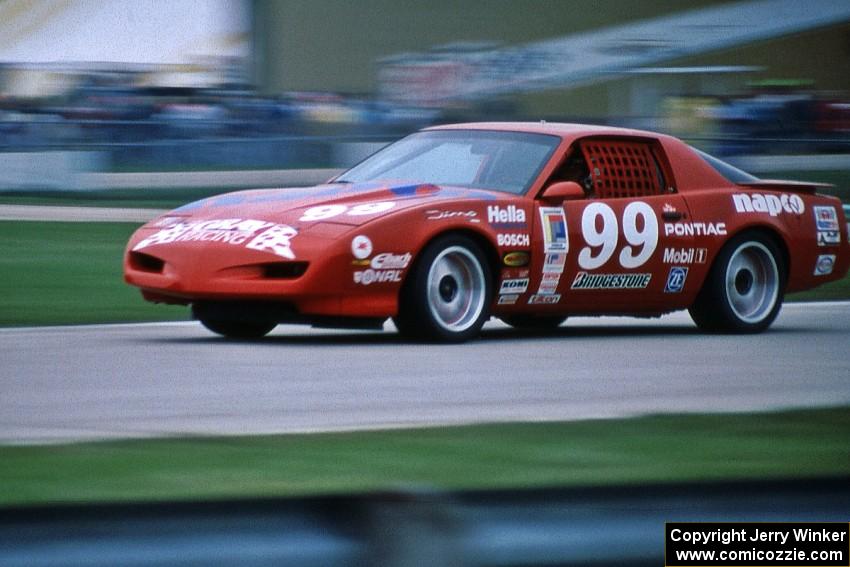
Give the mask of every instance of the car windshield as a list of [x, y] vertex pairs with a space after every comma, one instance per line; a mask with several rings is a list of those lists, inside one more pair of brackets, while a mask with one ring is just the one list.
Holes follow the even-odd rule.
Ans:
[[494, 131], [460, 130], [418, 132], [390, 145], [340, 176], [337, 182], [352, 182], [399, 181], [489, 189], [521, 195], [528, 190], [560, 142], [560, 137], [541, 134]]

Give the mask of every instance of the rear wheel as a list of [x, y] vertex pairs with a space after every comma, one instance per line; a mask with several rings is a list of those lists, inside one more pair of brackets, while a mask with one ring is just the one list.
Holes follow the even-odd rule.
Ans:
[[230, 338], [245, 339], [250, 339], [263, 337], [276, 327], [276, 323], [266, 322], [242, 321], [207, 319], [200, 319], [201, 324], [209, 330], [220, 335]]
[[521, 314], [500, 317], [503, 321], [514, 328], [523, 329], [533, 329], [542, 330], [558, 328], [567, 318], [566, 316], [553, 315], [539, 316]]
[[731, 240], [720, 252], [690, 312], [694, 321], [701, 329], [714, 332], [753, 333], [760, 332], [769, 327], [779, 313], [783, 301], [786, 276], [782, 254], [772, 239], [758, 233], [751, 232], [740, 235]]
[[489, 306], [492, 295], [492, 286], [487, 259], [477, 244], [471, 239], [462, 235], [447, 235], [437, 239], [425, 249], [408, 275], [400, 297], [399, 313], [394, 322], [402, 334], [414, 338], [450, 342], [463, 342], [477, 335], [489, 316]]

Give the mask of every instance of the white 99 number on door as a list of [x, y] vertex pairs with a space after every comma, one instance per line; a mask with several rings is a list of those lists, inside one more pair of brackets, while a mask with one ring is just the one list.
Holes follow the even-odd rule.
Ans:
[[[617, 248], [620, 233], [618, 221], [615, 213], [611, 207], [604, 203], [595, 202], [588, 205], [584, 210], [581, 223], [583, 237], [587, 245], [579, 252], [578, 263], [583, 270], [596, 270], [610, 260]], [[627, 243], [620, 251], [619, 261], [623, 268], [631, 269], [643, 265], [652, 255], [657, 248], [658, 238], [658, 223], [654, 210], [645, 202], [632, 202], [624, 209], [622, 233]]]

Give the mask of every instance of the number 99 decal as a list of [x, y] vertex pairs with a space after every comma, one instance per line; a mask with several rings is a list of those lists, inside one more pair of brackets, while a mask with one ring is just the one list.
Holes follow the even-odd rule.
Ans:
[[[583, 237], [587, 245], [579, 252], [578, 263], [583, 270], [593, 270], [602, 266], [612, 257], [616, 250], [620, 233], [616, 215], [611, 207], [606, 204], [597, 202], [589, 205], [584, 209], [581, 224]], [[658, 223], [654, 210], [645, 202], [631, 202], [623, 211], [623, 235], [628, 244], [621, 249], [618, 262], [625, 268], [630, 269], [643, 265], [652, 255], [657, 248], [658, 238]]]

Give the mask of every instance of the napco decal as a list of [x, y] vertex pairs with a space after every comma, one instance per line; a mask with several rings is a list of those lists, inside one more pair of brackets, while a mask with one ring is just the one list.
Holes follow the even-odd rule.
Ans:
[[707, 260], [708, 250], [705, 248], [666, 248], [663, 253], [662, 259], [664, 264], [704, 264]]
[[533, 295], [529, 297], [528, 304], [557, 304], [560, 300], [561, 296], [558, 294], [554, 294], [550, 295]]
[[427, 220], [464, 219], [474, 223], [479, 223], [480, 221], [477, 217], [477, 212], [471, 210], [467, 211], [456, 211], [438, 210], [429, 210], [425, 211], [426, 219]]
[[829, 275], [833, 272], [836, 255], [820, 255], [817, 259], [814, 272], [814, 276], [820, 276]]
[[389, 282], [394, 283], [398, 283], [402, 281], [401, 276], [402, 270], [375, 270], [370, 268], [362, 271], [354, 272], [353, 277], [355, 284], [364, 285], [369, 285], [375, 283], [384, 283]]
[[818, 231], [838, 231], [839, 227], [838, 216], [835, 207], [829, 206], [814, 206], [814, 214]]
[[498, 299], [498, 305], [512, 305], [516, 303], [520, 295], [514, 294], [508, 294], [506, 295], [500, 295]]
[[567, 224], [563, 208], [547, 207], [541, 207], [540, 212], [544, 243], [544, 252], [568, 252]]
[[740, 194], [734, 194], [732, 197], [735, 208], [738, 213], [767, 213], [771, 216], [775, 217], [784, 212], [790, 214], [802, 214], [805, 210], [805, 204], [803, 200], [799, 195], [793, 194], [780, 194], [782, 195], [753, 193], [749, 194], [744, 193]]
[[373, 248], [372, 242], [367, 236], [361, 235], [357, 235], [352, 239], [351, 246], [352, 255], [359, 260], [364, 260], [372, 254]]
[[508, 279], [502, 281], [499, 293], [502, 294], [511, 294], [509, 293], [521, 294], [526, 292], [528, 287], [529, 281], [528, 277], [521, 279]]
[[236, 219], [226, 219], [178, 222], [173, 225], [163, 229], [137, 243], [134, 247], [134, 251], [150, 246], [178, 242], [215, 242], [233, 245], [243, 245], [249, 249], [268, 252], [293, 260], [295, 256], [291, 249], [291, 239], [297, 235], [297, 230], [287, 225], [277, 224], [259, 220], [234, 218]]
[[396, 203], [389, 201], [383, 201], [381, 202], [367, 203], [356, 205], [352, 207], [340, 204], [322, 205], [309, 208], [303, 213], [299, 220], [305, 222], [317, 221], [332, 218], [344, 214], [351, 216], [363, 216], [381, 213], [393, 209]]
[[583, 290], [626, 289], [644, 289], [649, 285], [651, 278], [651, 273], [617, 274], [590, 274], [586, 272], [579, 272], [576, 276], [571, 286], [572, 289]]
[[497, 244], [500, 246], [530, 246], [530, 238], [528, 234], [516, 233], [510, 234], [497, 234]]
[[506, 253], [503, 257], [503, 265], [510, 267], [523, 267], [528, 265], [530, 261], [530, 255], [526, 252], [512, 252]]
[[817, 240], [818, 246], [833, 246], [837, 245], [841, 243], [840, 231], [818, 231], [817, 236]]
[[665, 232], [665, 236], [675, 235], [676, 236], [710, 236], [727, 235], [727, 229], [725, 221], [716, 223], [665, 223], [664, 228]]
[[683, 290], [688, 272], [688, 267], [671, 267], [664, 290], [665, 293], [679, 293]]
[[510, 205], [506, 207], [494, 206], [488, 206], [487, 211], [488, 223], [497, 228], [526, 228], [526, 215], [525, 210], [514, 205]]
[[[582, 234], [587, 246], [580, 251], [578, 257], [578, 265], [585, 270], [594, 270], [604, 265], [614, 254], [618, 246], [620, 231], [616, 215], [611, 207], [604, 203], [596, 202], [586, 206], [582, 216]], [[618, 257], [620, 265], [628, 269], [636, 268], [644, 264], [654, 254], [658, 241], [658, 222], [654, 210], [646, 203], [637, 201], [627, 205], [623, 212], [622, 233], [627, 243], [622, 248]], [[598, 249], [598, 253], [593, 252]]]

